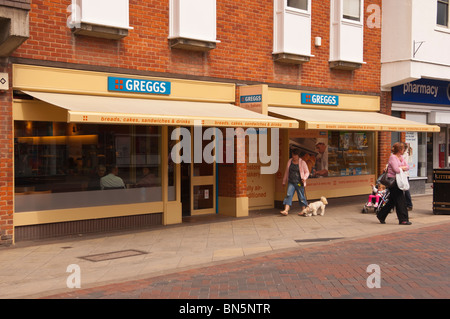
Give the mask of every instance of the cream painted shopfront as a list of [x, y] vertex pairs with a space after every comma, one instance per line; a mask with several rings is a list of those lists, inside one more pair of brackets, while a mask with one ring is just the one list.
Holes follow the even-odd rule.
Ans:
[[[235, 106], [235, 84], [177, 79], [168, 79], [17, 64], [13, 66], [13, 80], [14, 98], [13, 102], [15, 165], [14, 227], [16, 240], [62, 235], [94, 230], [125, 227], [135, 225], [165, 225], [181, 223], [183, 215], [218, 213], [239, 216], [248, 214], [248, 202], [237, 197], [223, 198], [218, 197], [217, 164], [204, 162], [181, 165], [171, 157], [171, 148], [179, 141], [171, 139], [174, 130], [180, 127], [191, 133], [197, 126], [221, 128], [231, 127], [280, 128], [298, 127], [297, 121], [280, 119], [257, 113]], [[229, 210], [225, 203], [234, 208]]]
[[[378, 132], [384, 131], [399, 132], [413, 131], [420, 132], [439, 132], [439, 127], [401, 119], [379, 113], [380, 107], [380, 96], [330, 93], [273, 88], [262, 85], [240, 88], [262, 97], [255, 103], [248, 103], [249, 109], [260, 110], [264, 114], [284, 119], [299, 121], [299, 129], [280, 130], [279, 152], [280, 162], [278, 173], [272, 178], [255, 174], [258, 168], [252, 165], [247, 177], [249, 202], [250, 209], [272, 207], [274, 202], [280, 204], [285, 196], [285, 189], [282, 185], [284, 170], [292, 149], [296, 148], [301, 151], [301, 157], [307, 162], [311, 175], [306, 188], [306, 196], [311, 200], [325, 196], [330, 198], [366, 194], [371, 192], [370, 185], [375, 183], [377, 175]], [[242, 96], [252, 96], [247, 93], [241, 93], [241, 102], [243, 101]]]
[[[158, 78], [17, 64], [13, 68], [13, 105], [15, 157], [14, 164], [15, 177], [14, 220], [15, 240], [21, 240], [141, 225], [165, 225], [181, 223], [184, 215], [210, 214], [219, 213], [238, 217], [247, 216], [250, 209], [272, 208], [284, 199], [285, 191], [281, 184], [282, 174], [292, 148], [299, 148], [315, 176], [308, 181], [307, 192], [308, 198], [349, 196], [368, 193], [377, 175], [377, 131], [436, 131], [437, 127], [404, 120], [379, 114], [379, 96], [307, 92], [269, 87], [264, 85], [239, 87], [239, 107], [235, 105], [236, 84], [177, 79]], [[181, 128], [193, 134], [198, 126], [219, 128], [257, 128], [256, 134], [270, 140], [272, 128], [279, 128], [279, 165], [277, 174], [260, 174], [262, 163], [246, 163], [246, 194], [224, 192], [219, 196], [218, 187], [227, 188], [226, 181], [219, 178], [218, 169], [228, 172], [229, 166], [205, 162], [177, 164], [171, 156], [171, 150], [177, 141], [172, 138], [175, 128]], [[318, 166], [319, 162], [327, 166], [325, 175]], [[238, 170], [230, 169], [236, 179], [240, 178]]]

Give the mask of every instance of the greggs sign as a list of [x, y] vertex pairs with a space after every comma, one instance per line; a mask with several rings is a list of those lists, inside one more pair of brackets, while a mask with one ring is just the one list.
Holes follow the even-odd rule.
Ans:
[[301, 103], [304, 104], [324, 105], [337, 106], [339, 105], [339, 96], [335, 95], [314, 94], [312, 93], [302, 93], [301, 96]]
[[126, 78], [118, 77], [108, 77], [108, 91], [130, 92], [139, 93], [170, 95], [171, 91], [171, 82], [151, 80], [137, 79]]

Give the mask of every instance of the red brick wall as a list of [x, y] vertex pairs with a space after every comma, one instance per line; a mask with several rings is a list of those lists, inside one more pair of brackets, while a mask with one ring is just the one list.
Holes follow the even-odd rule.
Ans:
[[[353, 71], [331, 70], [328, 65], [330, 36], [330, 1], [312, 1], [312, 57], [310, 62], [300, 65], [275, 63], [272, 56], [273, 44], [273, 0], [225, 0], [217, 1], [217, 38], [220, 42], [215, 49], [207, 53], [170, 49], [168, 44], [169, 24], [169, 0], [130, 0], [130, 25], [135, 28], [123, 40], [109, 40], [73, 35], [66, 25], [70, 13], [66, 11], [72, 0], [51, 1], [47, 0], [32, 0], [30, 14], [30, 38], [12, 54], [15, 61], [67, 67], [81, 64], [80, 68], [107, 70], [111, 68], [128, 69], [131, 74], [136, 71], [179, 77], [207, 80], [231, 81], [237, 83], [263, 83], [296, 89], [303, 88], [331, 91], [380, 94], [380, 51], [381, 29], [364, 27], [364, 64], [361, 69]], [[13, 183], [12, 168], [13, 154], [11, 116], [11, 92], [0, 96], [1, 109], [0, 138], [5, 143], [0, 143], [1, 172], [0, 191], [2, 196], [0, 200], [0, 221], [2, 236], [11, 236], [12, 192]], [[225, 165], [220, 169], [219, 194], [225, 196], [246, 196], [246, 166], [236, 164], [232, 166]], [[384, 162], [386, 148], [390, 134], [382, 133], [379, 140], [380, 150], [379, 161]], [[314, 47], [314, 37], [322, 37], [322, 47]], [[381, 0], [365, 0], [365, 8], [372, 3], [381, 6]], [[366, 12], [364, 23], [370, 14]]]
[[[0, 176], [0, 245], [9, 245], [12, 243], [13, 229], [13, 184], [14, 180], [13, 173], [13, 138], [12, 115], [12, 89], [5, 92], [0, 92]], [[11, 76], [10, 67], [7, 62], [2, 61], [0, 64], [0, 72], [9, 73], [9, 81], [11, 87]]]
[[233, 143], [234, 147], [233, 151], [234, 153], [232, 163], [227, 163], [227, 156], [226, 152], [231, 146], [227, 144], [230, 143], [231, 136], [227, 136], [226, 129], [222, 129], [222, 135], [228, 140], [224, 143], [223, 164], [219, 164], [218, 175], [219, 182], [218, 185], [218, 195], [225, 197], [243, 197], [247, 196], [247, 163], [238, 163], [239, 154], [245, 154], [245, 143], [239, 142], [240, 141], [245, 140], [245, 136], [240, 135], [241, 131], [237, 131], [236, 136]]
[[[328, 65], [329, 55], [330, 12], [329, 1], [312, 1], [312, 56], [311, 61], [301, 66], [273, 62], [272, 54], [273, 46], [273, 1], [246, 0], [238, 1], [233, 0], [217, 1], [217, 38], [220, 42], [215, 49], [208, 53], [192, 52], [169, 48], [167, 39], [169, 31], [169, 0], [151, 0], [145, 1], [130, 0], [130, 25], [134, 27], [126, 38], [118, 41], [93, 38], [73, 35], [65, 24], [70, 13], [66, 12], [70, 0], [57, 2], [53, 1], [35, 0], [31, 4], [30, 19], [30, 39], [16, 51], [14, 55], [22, 58], [113, 67], [147, 71], [231, 79], [241, 82], [260, 82], [338, 90], [379, 93], [380, 81], [380, 48], [381, 30], [365, 27], [364, 38], [364, 64], [361, 69], [353, 72], [336, 70], [330, 70]], [[314, 47], [314, 39], [317, 35], [322, 37], [322, 47]], [[365, 6], [372, 4], [381, 4], [381, 0], [365, 1]], [[365, 19], [370, 15], [365, 12]]]

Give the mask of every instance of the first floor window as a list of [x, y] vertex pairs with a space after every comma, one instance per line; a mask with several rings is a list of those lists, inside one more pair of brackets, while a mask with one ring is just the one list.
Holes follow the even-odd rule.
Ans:
[[343, 18], [356, 21], [360, 21], [361, 4], [361, 0], [344, 0], [343, 3]]
[[443, 26], [448, 27], [449, 7], [449, 0], [438, 0], [437, 3], [437, 24]]
[[287, 6], [290, 7], [307, 11], [308, 9], [308, 0], [288, 0], [287, 2]]

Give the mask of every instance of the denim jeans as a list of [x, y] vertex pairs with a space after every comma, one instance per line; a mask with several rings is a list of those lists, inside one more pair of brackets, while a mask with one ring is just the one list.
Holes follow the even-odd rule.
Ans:
[[287, 205], [292, 206], [292, 200], [295, 192], [297, 192], [299, 203], [301, 207], [309, 205], [304, 194], [304, 188], [305, 187], [301, 186], [296, 185], [298, 184], [288, 183], [287, 194], [283, 202], [283, 205]]

